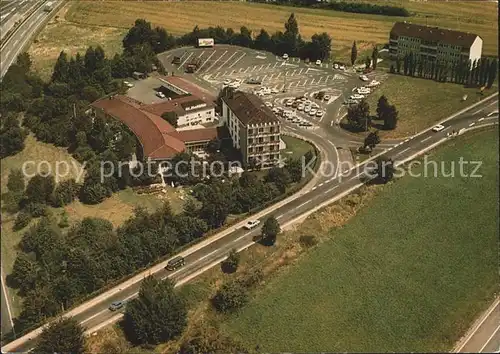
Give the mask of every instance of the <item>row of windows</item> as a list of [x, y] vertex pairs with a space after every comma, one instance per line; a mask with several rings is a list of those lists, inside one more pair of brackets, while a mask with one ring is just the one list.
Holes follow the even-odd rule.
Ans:
[[270, 136], [267, 138], [260, 137], [258, 138], [248, 138], [248, 144], [250, 145], [256, 143], [256, 144], [260, 144], [270, 142], [274, 142], [279, 141], [279, 136]]
[[269, 133], [271, 134], [280, 132], [279, 131], [279, 127], [271, 127], [263, 128], [265, 127], [260, 127], [256, 129], [248, 129], [248, 134], [251, 135], [255, 135], [261, 133]]

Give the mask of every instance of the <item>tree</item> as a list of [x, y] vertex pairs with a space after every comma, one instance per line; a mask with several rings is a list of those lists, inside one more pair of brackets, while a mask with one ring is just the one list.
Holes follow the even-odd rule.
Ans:
[[380, 143], [381, 140], [378, 134], [378, 131], [373, 131], [375, 132], [370, 132], [365, 138], [363, 146], [364, 150], [365, 149], [368, 147], [372, 150], [374, 149], [376, 145]]
[[181, 335], [187, 324], [187, 310], [185, 302], [174, 290], [174, 283], [169, 279], [159, 280], [151, 276], [147, 276], [142, 282], [138, 297], [130, 301], [127, 305], [124, 318], [124, 329], [128, 339], [135, 344], [150, 344], [155, 345], [176, 338]]
[[20, 169], [12, 169], [10, 173], [8, 178], [7, 185], [9, 192], [17, 193], [21, 193], [24, 191], [25, 187], [24, 175]]
[[291, 181], [295, 183], [300, 182], [303, 176], [303, 173], [302, 164], [300, 159], [293, 159], [291, 158], [287, 160], [286, 166], [285, 166]]
[[351, 64], [354, 65], [356, 61], [358, 53], [357, 54], [357, 50], [356, 41], [354, 41], [351, 50]]
[[265, 221], [263, 226], [262, 227], [261, 232], [262, 240], [266, 243], [272, 245], [276, 242], [277, 235], [281, 232], [280, 226], [277, 220], [274, 216], [269, 216]]
[[273, 52], [271, 37], [269, 35], [264, 29], [261, 29], [260, 33], [256, 36], [254, 43], [255, 49], [262, 50], [267, 50]]
[[28, 213], [24, 211], [20, 211], [16, 217], [13, 227], [13, 230], [17, 231], [23, 228], [28, 225], [32, 218], [32, 216]]
[[178, 116], [176, 112], [174, 111], [168, 111], [170, 112], [165, 112], [160, 116], [168, 122], [175, 128], [179, 127], [178, 126]]
[[221, 267], [224, 273], [233, 273], [237, 270], [239, 263], [240, 259], [239, 255], [235, 249], [231, 250], [227, 258], [221, 263]]
[[287, 188], [290, 183], [290, 176], [287, 169], [276, 167], [272, 167], [274, 168], [269, 169], [267, 174], [265, 178], [265, 182], [268, 183], [274, 183], [278, 189], [281, 193], [285, 193]]
[[396, 128], [397, 123], [398, 119], [398, 112], [395, 106], [391, 105], [387, 108], [386, 113], [384, 119], [384, 128], [387, 129], [391, 130]]
[[52, 204], [56, 207], [60, 207], [71, 203], [76, 197], [78, 195], [79, 187], [74, 179], [70, 179], [59, 183], [55, 189], [53, 196]]
[[16, 62], [17, 65], [25, 71], [25, 73], [28, 73], [30, 71], [32, 63], [30, 56], [27, 52], [22, 52], [22, 53], [18, 55]]
[[318, 59], [323, 61], [327, 60], [330, 56], [331, 50], [331, 37], [325, 32], [319, 34], [313, 34], [310, 48], [311, 52], [311, 57], [310, 59], [314, 60], [318, 60]]
[[69, 79], [69, 64], [67, 54], [63, 51], [61, 51], [57, 60], [54, 66], [53, 72], [52, 76], [51, 81], [56, 82], [60, 82], [67, 83]]
[[374, 70], [375, 70], [377, 66], [378, 54], [379, 54], [377, 46], [374, 46], [372, 53], [372, 65]]
[[51, 200], [55, 185], [55, 181], [54, 176], [50, 175], [46, 176], [36, 175], [30, 179], [26, 188], [25, 195], [26, 199], [30, 202], [40, 203], [45, 204]]
[[389, 104], [386, 96], [385, 95], [381, 95], [379, 99], [377, 104], [377, 108], [376, 110], [377, 114], [377, 118], [380, 120], [384, 120], [387, 109], [389, 106]]
[[51, 323], [48, 327], [44, 329], [38, 340], [37, 344], [35, 347], [34, 352], [39, 353], [70, 353], [74, 354], [85, 353], [84, 331], [80, 324], [73, 318], [59, 318], [59, 319]]
[[367, 131], [371, 123], [371, 119], [369, 113], [369, 107], [368, 103], [363, 99], [359, 104], [355, 105], [351, 105], [348, 109], [347, 118], [349, 124], [353, 129], [361, 131]]
[[376, 166], [377, 180], [385, 184], [386, 183], [393, 179], [394, 175], [395, 168], [392, 159], [391, 159], [384, 157], [380, 157], [382, 158], [378, 158], [376, 162]]
[[491, 88], [497, 76], [498, 64], [497, 58], [493, 60], [491, 60], [488, 72], [487, 83], [487, 88]]
[[248, 301], [248, 296], [247, 291], [243, 285], [240, 281], [232, 281], [222, 285], [215, 295], [212, 299], [212, 303], [216, 310], [223, 312], [232, 312], [244, 306]]

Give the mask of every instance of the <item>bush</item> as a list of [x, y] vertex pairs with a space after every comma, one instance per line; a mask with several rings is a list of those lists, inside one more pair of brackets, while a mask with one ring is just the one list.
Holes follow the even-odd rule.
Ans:
[[246, 289], [240, 281], [233, 281], [223, 285], [217, 292], [213, 299], [212, 298], [212, 303], [216, 310], [223, 312], [232, 312], [244, 306], [248, 301], [248, 295]]
[[224, 273], [233, 273], [237, 270], [240, 259], [240, 257], [238, 253], [233, 248], [230, 253], [228, 257], [222, 262], [221, 263], [221, 268]]
[[33, 203], [29, 203], [26, 207], [26, 211], [30, 213], [33, 217], [39, 217], [46, 216], [47, 214], [47, 209], [46, 205], [42, 204], [43, 203], [31, 202]]
[[250, 272], [246, 274], [246, 275], [241, 281], [243, 285], [247, 288], [250, 288], [258, 284], [263, 280], [264, 276], [262, 269], [255, 269]]
[[301, 235], [299, 239], [299, 243], [304, 247], [311, 247], [317, 244], [318, 242], [314, 236], [310, 235]]
[[28, 213], [24, 211], [20, 211], [22, 212], [19, 212], [16, 218], [13, 226], [13, 230], [17, 231], [22, 229], [28, 225], [32, 218], [31, 214]]

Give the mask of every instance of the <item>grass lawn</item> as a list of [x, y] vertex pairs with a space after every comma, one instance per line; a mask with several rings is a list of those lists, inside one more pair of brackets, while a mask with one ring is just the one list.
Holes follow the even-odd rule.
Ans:
[[302, 37], [309, 39], [314, 33], [327, 32], [333, 39], [333, 51], [337, 59], [348, 60], [353, 40], [358, 41], [358, 52], [371, 47], [376, 43], [380, 44], [388, 42], [388, 34], [395, 21], [406, 20], [418, 23], [444, 27], [477, 33], [484, 39], [483, 52], [490, 55], [497, 55], [497, 11], [495, 3], [475, 2], [464, 2], [457, 8], [456, 4], [445, 2], [417, 2], [406, 0], [390, 0], [383, 3], [391, 3], [408, 8], [414, 14], [411, 18], [406, 18], [339, 12], [333, 11], [242, 2], [196, 1], [167, 2], [159, 1], [138, 2], [134, 1], [84, 1], [72, 2], [65, 18], [67, 21], [85, 26], [90, 25], [106, 28], [114, 27], [124, 29], [129, 29], [137, 18], [143, 18], [157, 25], [165, 27], [169, 32], [178, 35], [191, 31], [195, 25], [202, 27], [215, 26], [230, 27], [237, 31], [242, 26], [246, 26], [256, 34], [262, 27], [271, 33], [284, 28], [284, 24], [291, 12], [295, 12]]
[[283, 158], [284, 157], [299, 158], [303, 156], [309, 151], [314, 151], [314, 146], [307, 142], [301, 139], [285, 135], [280, 136], [286, 145], [286, 149], [280, 151]]
[[223, 324], [225, 330], [242, 340], [251, 348], [258, 344], [261, 351], [272, 352], [284, 351], [303, 352], [335, 351], [344, 352], [394, 351], [399, 352], [448, 352], [479, 313], [487, 307], [498, 287], [498, 169], [498, 129], [485, 132], [475, 132], [452, 141], [430, 156], [438, 161], [446, 161], [449, 170], [451, 162], [463, 157], [467, 161], [482, 161], [481, 170], [482, 178], [442, 177], [415, 178], [405, 177], [389, 185], [370, 202], [370, 207], [363, 209], [343, 227], [327, 231], [328, 240], [305, 254], [266, 284], [240, 313], [229, 317]]
[[65, 51], [70, 56], [74, 56], [79, 51], [82, 55], [89, 46], [95, 46], [100, 45], [105, 51], [108, 57], [112, 57], [116, 53], [122, 52], [122, 39], [126, 31], [119, 28], [83, 25], [75, 23], [70, 23], [65, 20], [65, 15], [69, 6], [67, 5], [59, 10], [57, 16], [53, 17], [36, 38], [35, 42], [30, 46], [29, 53], [33, 61], [33, 68], [45, 79], [49, 79], [52, 74], [53, 67], [61, 51]]
[[[479, 89], [475, 88], [465, 88], [461, 85], [450, 83], [441, 83], [430, 80], [393, 74], [389, 74], [388, 79], [383, 82], [372, 94], [368, 96], [367, 101], [369, 103], [372, 115], [376, 115], [377, 102], [381, 95], [385, 95], [388, 99], [390, 104], [394, 104], [399, 112], [399, 119], [397, 127], [394, 131], [388, 131], [380, 130], [379, 135], [384, 138], [399, 138], [412, 135], [421, 130], [480, 100], [480, 97], [485, 97], [497, 90], [497, 85], [485, 92], [484, 96], [479, 95]], [[467, 101], [462, 101], [462, 96], [465, 94], [469, 95]], [[364, 137], [367, 133], [361, 133]]]

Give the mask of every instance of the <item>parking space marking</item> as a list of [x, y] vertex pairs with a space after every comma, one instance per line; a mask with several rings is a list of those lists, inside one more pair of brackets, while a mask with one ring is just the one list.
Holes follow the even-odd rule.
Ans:
[[180, 65], [179, 65], [178, 69], [182, 68], [187, 61], [194, 53], [195, 52], [190, 52], [190, 53], [183, 62], [182, 61]]
[[210, 71], [226, 54], [227, 53], [228, 53], [227, 49], [223, 54], [216, 59], [206, 70], [206, 71]]
[[[235, 51], [228, 59], [221, 64], [217, 70], [221, 70], [231, 59], [232, 58], [239, 52]], [[223, 74], [226, 75], [226, 72]]]
[[202, 64], [198, 69], [200, 71], [201, 69], [208, 61], [217, 51], [215, 49]]
[[229, 68], [233, 68], [246, 54], [244, 51], [241, 56], [237, 59], [230, 65], [229, 64]]
[[275, 79], [278, 79], [282, 74], [282, 72], [279, 72]]

